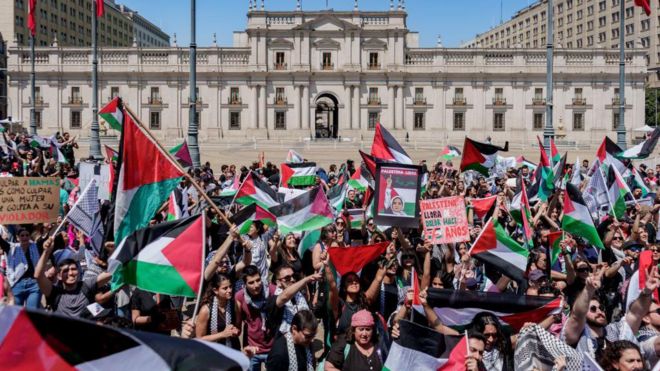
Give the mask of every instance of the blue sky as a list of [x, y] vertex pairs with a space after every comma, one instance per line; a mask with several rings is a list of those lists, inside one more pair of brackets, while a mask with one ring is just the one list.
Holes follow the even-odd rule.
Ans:
[[[475, 35], [500, 23], [500, 4], [505, 22], [517, 11], [537, 0], [406, 0], [408, 15], [408, 29], [420, 32], [421, 46], [435, 46], [438, 34], [442, 35], [443, 43], [445, 47], [458, 47], [461, 42], [472, 39]], [[231, 46], [233, 31], [245, 29], [248, 0], [197, 0], [197, 41], [200, 46], [209, 46], [212, 42], [212, 34], [216, 32], [218, 44], [225, 46]], [[188, 45], [190, 33], [190, 0], [117, 0], [118, 3], [123, 3], [143, 15], [170, 34], [176, 33], [179, 46]], [[265, 0], [266, 10], [290, 10], [295, 9], [296, 0]], [[359, 0], [360, 10], [389, 10], [389, 0]], [[302, 0], [303, 10], [312, 10], [325, 9], [326, 0]], [[353, 8], [353, 0], [328, 0], [330, 8], [341, 10], [349, 10]]]

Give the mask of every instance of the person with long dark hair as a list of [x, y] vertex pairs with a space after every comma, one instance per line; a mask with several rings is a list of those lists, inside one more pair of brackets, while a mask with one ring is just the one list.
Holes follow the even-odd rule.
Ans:
[[486, 340], [483, 358], [483, 362], [487, 370], [510, 371], [514, 370], [513, 354], [514, 354], [510, 336], [511, 335], [505, 332], [498, 318], [493, 314], [489, 312], [483, 312], [476, 314], [469, 326], [473, 331], [483, 334]]
[[240, 344], [238, 338], [240, 330], [236, 325], [236, 316], [234, 315], [232, 282], [226, 275], [220, 274], [214, 274], [208, 282], [202, 298], [201, 307], [195, 322], [196, 337], [200, 338], [207, 341], [217, 342], [235, 349], [240, 349]]
[[600, 365], [603, 367], [604, 371], [642, 371], [646, 370], [640, 349], [637, 345], [630, 341], [624, 340], [612, 342], [605, 350], [599, 360]]

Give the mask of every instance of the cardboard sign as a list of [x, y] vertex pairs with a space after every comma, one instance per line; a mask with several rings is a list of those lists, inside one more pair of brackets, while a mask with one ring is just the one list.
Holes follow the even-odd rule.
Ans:
[[59, 178], [33, 177], [8, 177], [6, 178], [0, 178], [0, 224], [23, 224], [56, 222], [59, 212]]
[[454, 243], [466, 241], [470, 239], [464, 198], [456, 196], [444, 198], [428, 200], [422, 200], [420, 204], [424, 230], [424, 238], [435, 244]]
[[95, 178], [98, 188], [98, 200], [109, 200], [110, 196], [110, 165], [106, 164], [101, 164], [82, 162], [79, 165], [79, 170], [80, 174], [79, 179], [80, 190], [85, 189], [91, 180]]

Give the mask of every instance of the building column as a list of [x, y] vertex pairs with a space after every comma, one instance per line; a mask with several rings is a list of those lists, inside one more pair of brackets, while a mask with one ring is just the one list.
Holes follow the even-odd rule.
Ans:
[[311, 129], [310, 124], [310, 101], [309, 86], [305, 85], [303, 87], [302, 85], [303, 93], [303, 98], [302, 96], [303, 103], [302, 107], [303, 111], [302, 113], [303, 119], [303, 128], [306, 129]]
[[356, 86], [353, 93], [354, 104], [353, 105], [353, 124], [356, 129], [361, 129], [361, 123], [360, 125], [361, 118], [360, 97], [361, 95], [360, 86]]
[[405, 120], [404, 94], [403, 86], [397, 86], [396, 89], [396, 99], [397, 103], [396, 108], [396, 126], [401, 129], [406, 129]]
[[352, 95], [353, 87], [349, 85], [350, 86], [346, 86], [346, 96], [345, 101], [346, 103], [345, 108], [346, 112], [346, 116], [348, 120], [346, 127], [346, 128], [351, 129], [353, 129], [352, 120], [353, 113], [352, 108]]
[[250, 88], [251, 92], [251, 104], [249, 105], [250, 115], [250, 123], [249, 128], [253, 129], [257, 128], [258, 98], [258, 86], [253, 84]]
[[393, 129], [396, 129], [395, 116], [395, 97], [396, 87], [394, 86], [390, 86], [388, 87], [389, 99], [388, 109], [389, 113], [389, 121], [390, 121], [388, 126]]
[[259, 100], [258, 105], [259, 103], [258, 122], [258, 128], [261, 129], [265, 129], [266, 127], [266, 88], [264, 85], [260, 85], [259, 88]]
[[298, 129], [303, 129], [303, 120], [302, 113], [303, 109], [302, 96], [302, 91], [303, 87], [301, 86], [297, 86], [295, 87], [296, 99], [296, 103], [295, 108], [296, 112], [297, 126]]

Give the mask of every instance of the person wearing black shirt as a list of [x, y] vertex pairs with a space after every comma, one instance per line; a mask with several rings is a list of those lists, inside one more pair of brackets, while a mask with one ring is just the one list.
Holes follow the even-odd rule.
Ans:
[[302, 310], [295, 314], [292, 321], [290, 331], [277, 338], [268, 356], [266, 364], [266, 369], [270, 371], [286, 371], [290, 370], [307, 371], [315, 368], [315, 363], [314, 356], [311, 349], [311, 343], [315, 339], [318, 326], [317, 320], [312, 312], [308, 310]]

